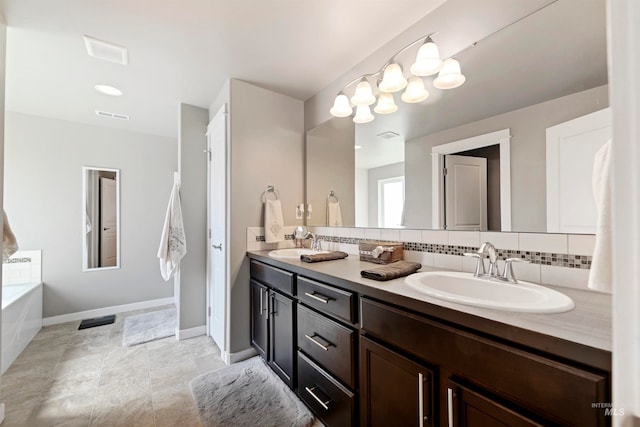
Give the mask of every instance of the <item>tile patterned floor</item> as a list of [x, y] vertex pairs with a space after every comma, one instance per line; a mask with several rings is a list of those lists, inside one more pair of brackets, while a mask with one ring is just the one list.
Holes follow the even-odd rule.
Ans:
[[77, 426], [125, 426], [130, 427], [201, 426], [188, 385], [191, 379], [201, 374], [224, 366], [219, 349], [209, 337], [203, 336], [181, 341], [171, 337], [131, 347], [122, 347], [122, 332], [124, 320], [127, 316], [168, 307], [117, 314], [115, 324], [81, 330], [77, 330], [80, 321], [44, 327], [0, 379], [0, 400], [6, 404], [6, 415], [2, 427]]

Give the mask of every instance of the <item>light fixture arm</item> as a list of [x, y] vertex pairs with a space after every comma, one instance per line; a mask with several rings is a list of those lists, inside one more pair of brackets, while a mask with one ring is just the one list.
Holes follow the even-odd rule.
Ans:
[[383, 74], [385, 68], [391, 63], [395, 62], [395, 58], [403, 53], [413, 47], [420, 42], [423, 42], [429, 39], [433, 36], [437, 34], [437, 32], [433, 32], [419, 38], [405, 46], [394, 54], [391, 58], [389, 58], [379, 70], [373, 73], [364, 74], [360, 75], [347, 83], [342, 88], [338, 93], [339, 94], [354, 84], [360, 82], [364, 78], [377, 78]]

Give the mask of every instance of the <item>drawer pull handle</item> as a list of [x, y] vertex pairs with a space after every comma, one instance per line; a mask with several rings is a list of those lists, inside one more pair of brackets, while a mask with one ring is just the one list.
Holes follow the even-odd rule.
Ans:
[[453, 402], [454, 396], [454, 392], [451, 387], [447, 388], [447, 407], [448, 423], [448, 427], [454, 427], [454, 418], [453, 420], [454, 413]]
[[326, 410], [329, 410], [328, 404], [332, 401], [329, 399], [325, 401], [324, 401], [317, 396], [314, 392], [317, 388], [316, 386], [315, 386], [311, 388], [305, 386], [305, 390]]
[[305, 295], [316, 300], [325, 304], [328, 304], [330, 300], [331, 299], [320, 294], [312, 293], [305, 292]]
[[422, 427], [424, 426], [424, 375], [421, 373], [418, 374], [419, 390], [419, 426]]
[[[305, 337], [312, 342], [327, 352], [332, 344], [327, 341], [319, 335], [315, 334], [312, 336], [305, 334]], [[327, 343], [325, 344], [324, 344], [318, 341], [315, 337], [319, 337], [321, 339]]]

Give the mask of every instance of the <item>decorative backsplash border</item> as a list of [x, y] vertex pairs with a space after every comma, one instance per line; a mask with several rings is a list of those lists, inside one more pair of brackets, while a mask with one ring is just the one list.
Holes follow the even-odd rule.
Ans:
[[[535, 264], [548, 265], [562, 267], [584, 269], [590, 269], [592, 258], [591, 256], [553, 253], [530, 251], [502, 249], [497, 248], [498, 258], [502, 260], [509, 258], [520, 258]], [[413, 242], [402, 242], [404, 250], [422, 252], [461, 256], [465, 253], [478, 251], [479, 247], [423, 243]], [[319, 235], [318, 238], [324, 241], [356, 245], [363, 241], [371, 240], [359, 238]]]
[[[498, 258], [502, 260], [509, 258], [520, 258], [535, 264], [589, 270], [592, 263], [592, 256], [547, 252], [504, 249], [497, 248]], [[478, 251], [479, 247], [415, 242], [402, 242], [404, 250], [449, 255], [461, 256], [465, 253]], [[321, 235], [316, 236], [323, 241], [341, 244], [348, 244], [357, 245], [361, 242], [370, 240], [372, 239]], [[265, 242], [265, 235], [255, 235], [255, 242]], [[285, 240], [293, 240], [293, 234], [285, 234]]]

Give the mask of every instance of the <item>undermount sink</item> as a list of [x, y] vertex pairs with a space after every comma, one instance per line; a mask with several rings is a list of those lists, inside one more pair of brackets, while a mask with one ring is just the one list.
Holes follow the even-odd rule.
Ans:
[[278, 258], [291, 259], [300, 259], [300, 255], [310, 255], [317, 254], [328, 253], [328, 251], [318, 251], [305, 248], [288, 248], [286, 249], [279, 249], [270, 251], [268, 255], [272, 257]]
[[474, 277], [471, 273], [451, 272], [423, 272], [413, 274], [405, 278], [405, 283], [419, 292], [432, 297], [466, 305], [508, 311], [534, 313], [559, 313], [572, 310], [575, 306], [573, 300], [560, 292], [542, 286], [527, 282], [510, 283]]

